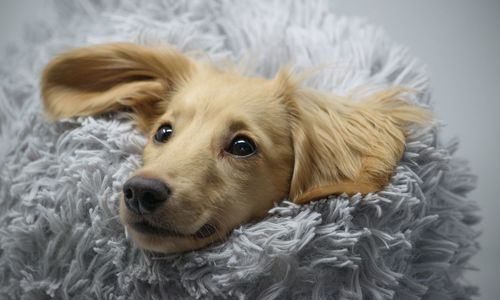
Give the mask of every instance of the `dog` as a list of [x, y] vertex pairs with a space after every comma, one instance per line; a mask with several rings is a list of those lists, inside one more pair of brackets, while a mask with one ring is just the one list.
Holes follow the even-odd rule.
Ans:
[[143, 153], [144, 165], [124, 184], [119, 209], [120, 219], [139, 248], [156, 252], [173, 253], [198, 249], [224, 239], [231, 230], [243, 223], [263, 218], [275, 204], [287, 198], [297, 204], [302, 204], [331, 195], [378, 192], [385, 187], [403, 153], [408, 126], [428, 123], [432, 117], [430, 112], [400, 99], [401, 89], [391, 88], [356, 101], [305, 88], [287, 71], [281, 71], [272, 79], [244, 76], [234, 71], [220, 69], [209, 63], [203, 63], [170, 48], [155, 48], [126, 43], [114, 43], [75, 49], [57, 56], [47, 65], [42, 74], [41, 87], [45, 114], [52, 120], [76, 116], [90, 116], [118, 110], [128, 110], [137, 126], [149, 138]]

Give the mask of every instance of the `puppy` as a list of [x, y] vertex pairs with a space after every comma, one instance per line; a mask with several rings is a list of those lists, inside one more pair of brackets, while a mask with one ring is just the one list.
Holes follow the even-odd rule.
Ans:
[[399, 91], [391, 89], [356, 102], [300, 87], [287, 72], [281, 72], [273, 79], [247, 77], [198, 62], [172, 49], [151, 48], [127, 43], [115, 43], [72, 50], [55, 58], [44, 70], [42, 81], [42, 95], [46, 115], [53, 120], [75, 116], [86, 116], [126, 109], [131, 113], [138, 127], [149, 139], [143, 153], [144, 165], [124, 184], [119, 217], [139, 247], [156, 252], [172, 253], [197, 249], [222, 239], [239, 224], [263, 217], [274, 204], [285, 198], [300, 204], [334, 194], [364, 194], [381, 190], [387, 183], [404, 150], [406, 127], [413, 123], [424, 123], [430, 120], [430, 113], [398, 99]]

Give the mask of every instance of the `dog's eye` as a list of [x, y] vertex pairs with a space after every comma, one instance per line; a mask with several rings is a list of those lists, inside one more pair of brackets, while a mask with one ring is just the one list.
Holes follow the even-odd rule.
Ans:
[[245, 157], [249, 156], [255, 153], [256, 152], [256, 148], [255, 144], [250, 138], [243, 136], [236, 136], [231, 142], [226, 150], [226, 152], [230, 153], [236, 156]]
[[172, 129], [171, 125], [167, 124], [160, 126], [154, 136], [154, 140], [159, 143], [164, 143], [170, 138], [173, 133], [173, 129]]

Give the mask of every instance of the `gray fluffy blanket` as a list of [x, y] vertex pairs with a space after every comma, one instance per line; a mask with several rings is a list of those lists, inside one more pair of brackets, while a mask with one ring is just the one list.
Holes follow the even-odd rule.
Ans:
[[467, 299], [477, 290], [461, 278], [478, 248], [474, 226], [478, 221], [476, 204], [465, 197], [475, 185], [475, 177], [469, 173], [466, 162], [453, 157], [457, 142], [442, 143], [438, 128], [413, 130], [408, 138], [406, 153], [385, 191], [363, 197], [333, 197], [300, 207], [286, 201], [276, 206], [265, 220], [236, 228], [225, 242], [182, 255], [159, 255], [138, 251], [128, 239], [117, 217], [118, 201], [122, 185], [131, 172], [141, 164], [141, 148], [145, 140], [125, 116], [118, 114], [108, 116], [70, 119], [52, 125], [41, 116], [38, 82], [41, 69], [54, 54], [72, 47], [111, 41], [128, 41], [146, 44], [168, 43], [184, 51], [206, 52], [213, 60], [246, 61], [254, 74], [270, 77], [281, 67], [290, 63], [300, 69], [322, 66], [307, 82], [308, 86], [344, 95], [351, 91], [353, 98], [392, 85], [402, 85], [420, 92], [409, 101], [430, 106], [430, 95], [426, 71], [405, 49], [391, 42], [381, 30], [358, 19], [336, 17], [327, 2], [289, 1], [110, 1], [56, 1], [51, 6], [52, 15], [29, 26], [23, 46], [5, 49], [0, 66], [0, 299], [177, 299], [181, 298], [314, 299]]

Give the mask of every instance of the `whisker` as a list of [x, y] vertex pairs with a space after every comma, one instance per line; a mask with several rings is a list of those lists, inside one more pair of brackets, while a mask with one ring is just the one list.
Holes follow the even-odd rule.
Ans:
[[106, 219], [103, 219], [104, 222], [108, 222], [112, 220], [119, 219], [120, 217], [119, 215], [115, 215], [117, 216], [110, 217]]

